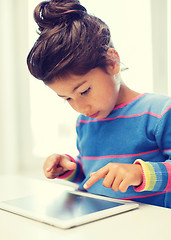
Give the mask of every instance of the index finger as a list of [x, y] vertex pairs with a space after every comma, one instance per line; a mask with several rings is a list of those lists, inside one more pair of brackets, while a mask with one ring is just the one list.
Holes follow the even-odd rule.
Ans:
[[51, 155], [48, 159], [48, 166], [46, 167], [46, 171], [49, 172], [56, 166], [57, 166], [61, 159], [61, 156], [59, 155], [53, 154], [55, 155]]
[[108, 172], [108, 169], [104, 167], [102, 168], [96, 172], [91, 175], [89, 179], [84, 185], [83, 187], [86, 189], [87, 189], [89, 188], [99, 180], [105, 177]]

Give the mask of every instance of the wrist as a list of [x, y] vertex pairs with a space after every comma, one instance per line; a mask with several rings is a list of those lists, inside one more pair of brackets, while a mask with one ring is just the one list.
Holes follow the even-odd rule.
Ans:
[[133, 163], [140, 166], [139, 167], [141, 178], [141, 183], [139, 185], [135, 186], [134, 185], [134, 190], [138, 192], [144, 191], [146, 185], [146, 181], [145, 172], [144, 173], [145, 169], [144, 170], [145, 166], [146, 168], [145, 163], [143, 160], [139, 159], [138, 159]]
[[137, 176], [137, 184], [135, 185], [133, 185], [137, 187], [140, 186], [143, 182], [143, 170], [140, 164], [136, 163], [137, 164], [134, 164], [136, 170]]

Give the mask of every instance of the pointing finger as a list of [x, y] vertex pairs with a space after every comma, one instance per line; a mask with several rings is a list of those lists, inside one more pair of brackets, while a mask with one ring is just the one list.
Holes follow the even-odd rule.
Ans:
[[89, 188], [99, 180], [105, 177], [108, 172], [108, 169], [104, 167], [105, 168], [102, 168], [96, 172], [91, 175], [89, 179], [84, 185], [83, 187], [86, 189], [87, 189]]

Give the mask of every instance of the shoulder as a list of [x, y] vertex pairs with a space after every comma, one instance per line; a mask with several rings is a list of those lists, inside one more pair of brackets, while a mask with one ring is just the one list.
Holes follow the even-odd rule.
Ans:
[[168, 97], [170, 96], [154, 93], [146, 93], [144, 96], [144, 101], [153, 102], [154, 104], [154, 102], [159, 103], [163, 103], [170, 102], [171, 104], [171, 97]]
[[171, 108], [171, 97], [168, 97], [170, 96], [154, 93], [146, 93], [143, 97], [139, 99], [139, 103], [138, 104], [142, 105], [147, 111], [151, 111], [157, 114], [162, 115], [164, 111]]
[[149, 116], [153, 116], [160, 117], [165, 110], [170, 108], [171, 106], [171, 97], [164, 95], [153, 93], [143, 93], [145, 94], [141, 94], [131, 101], [128, 102], [120, 105], [113, 110], [112, 114], [115, 115], [141, 115], [148, 114]]

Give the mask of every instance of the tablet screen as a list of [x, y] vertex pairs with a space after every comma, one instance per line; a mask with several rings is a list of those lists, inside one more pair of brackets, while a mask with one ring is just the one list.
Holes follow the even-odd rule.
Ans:
[[99, 196], [94, 195], [77, 191], [72, 191], [56, 189], [55, 191], [49, 188], [45, 189], [43, 187], [42, 191], [37, 191], [32, 195], [4, 201], [0, 202], [0, 209], [16, 214], [35, 220], [41, 222], [65, 229], [81, 225], [90, 222], [111, 216], [128, 211], [139, 207], [137, 203], [124, 202], [125, 201]]
[[48, 217], [59, 219], [63, 221], [80, 217], [91, 213], [96, 212], [107, 209], [112, 208], [123, 205], [122, 203], [112, 202], [100, 199], [92, 198], [85, 196], [78, 195], [71, 192], [64, 192], [58, 196], [51, 198], [53, 199], [47, 198], [42, 198], [35, 195], [16, 199], [7, 201], [4, 202], [8, 204], [26, 211], [32, 212], [37, 215], [42, 215]]

